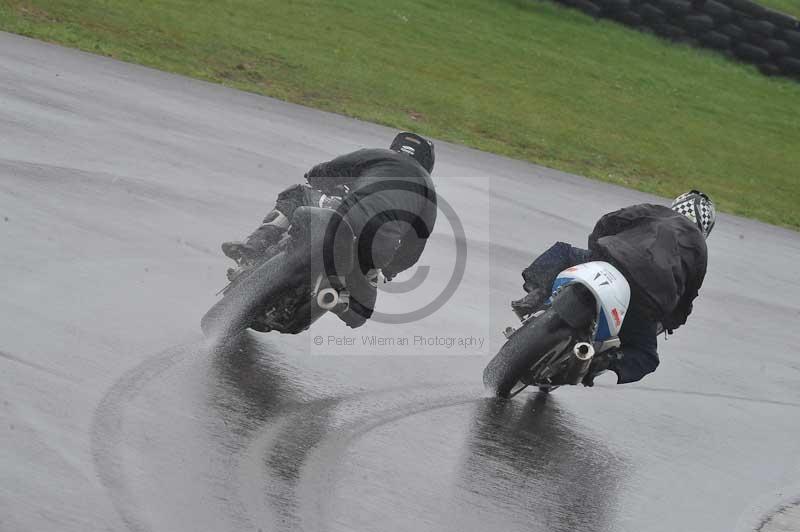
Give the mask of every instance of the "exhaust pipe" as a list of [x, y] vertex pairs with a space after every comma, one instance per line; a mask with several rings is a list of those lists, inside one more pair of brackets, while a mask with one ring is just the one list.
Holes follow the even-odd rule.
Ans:
[[580, 383], [588, 370], [595, 352], [592, 344], [585, 342], [578, 342], [573, 347], [573, 356], [565, 376], [565, 382], [575, 385]]
[[317, 305], [323, 310], [328, 311], [334, 309], [339, 302], [339, 294], [334, 288], [326, 288], [318, 291], [316, 298]]
[[588, 360], [589, 361], [591, 360], [595, 353], [593, 346], [589, 343], [585, 342], [579, 342], [574, 345], [573, 350], [573, 354], [578, 360], [583, 362]]
[[349, 293], [345, 290], [339, 292], [334, 289], [329, 287], [321, 290], [317, 293], [316, 302], [319, 308], [325, 311], [328, 311], [338, 315], [348, 310], [349, 308]]

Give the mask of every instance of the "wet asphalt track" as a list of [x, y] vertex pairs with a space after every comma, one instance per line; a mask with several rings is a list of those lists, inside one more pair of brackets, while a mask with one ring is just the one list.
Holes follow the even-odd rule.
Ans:
[[[226, 262], [217, 250], [220, 241], [245, 234], [260, 220], [274, 195], [316, 162], [357, 147], [388, 144], [393, 130], [0, 33], [0, 471], [0, 528], [3, 532], [115, 530], [151, 531], [246, 530], [418, 531], [467, 530], [721, 531], [753, 530], [770, 510], [800, 498], [800, 359], [794, 349], [800, 317], [800, 234], [722, 215], [710, 243], [710, 272], [690, 324], [661, 346], [662, 368], [638, 385], [562, 389], [546, 400], [531, 393], [506, 404], [487, 397], [481, 386], [481, 369], [500, 343], [500, 327], [513, 321], [505, 303], [519, 288], [518, 272], [532, 255], [557, 239], [582, 242], [599, 214], [653, 197], [443, 143], [438, 144], [439, 190], [463, 220], [470, 254], [458, 294], [437, 314], [398, 328], [375, 322], [355, 332], [326, 316], [309, 334], [291, 337], [247, 333], [237, 344], [217, 349], [204, 344], [197, 323], [221, 286]], [[422, 261], [431, 267], [431, 288], [402, 295], [381, 294], [379, 310], [419, 306], [452, 271], [453, 243], [442, 222]], [[362, 347], [362, 335], [388, 338], [418, 335], [485, 338], [483, 347]], [[327, 346], [328, 336], [355, 339], [356, 347]]]

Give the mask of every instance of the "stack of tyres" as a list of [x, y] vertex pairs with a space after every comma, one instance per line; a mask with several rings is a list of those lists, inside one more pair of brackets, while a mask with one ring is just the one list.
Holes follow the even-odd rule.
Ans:
[[790, 76], [800, 80], [800, 22], [792, 16], [770, 9], [750, 0], [556, 0], [562, 3], [581, 10], [593, 17], [607, 17], [629, 26], [651, 32], [670, 40], [710, 48], [736, 59], [756, 65], [761, 72], [767, 75], [781, 75]]

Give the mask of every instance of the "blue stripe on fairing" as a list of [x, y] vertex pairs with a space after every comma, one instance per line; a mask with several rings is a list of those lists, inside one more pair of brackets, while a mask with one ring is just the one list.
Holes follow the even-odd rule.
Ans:
[[552, 289], [550, 296], [547, 301], [547, 303], [551, 303], [553, 294], [555, 294], [559, 288], [575, 280], [574, 278], [570, 277], [559, 277], [561, 278], [556, 278], [553, 284]]
[[601, 310], [600, 317], [597, 329], [595, 336], [595, 341], [604, 341], [608, 339], [612, 336], [610, 332], [609, 324], [608, 323], [605, 312]]

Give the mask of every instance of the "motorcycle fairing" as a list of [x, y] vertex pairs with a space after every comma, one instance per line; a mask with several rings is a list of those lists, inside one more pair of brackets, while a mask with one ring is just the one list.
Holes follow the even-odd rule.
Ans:
[[553, 284], [553, 295], [564, 285], [575, 282], [583, 284], [594, 294], [597, 304], [598, 324], [595, 336], [595, 341], [601, 342], [617, 336], [621, 327], [629, 305], [630, 297], [630, 286], [622, 273], [609, 263], [601, 261], [593, 261], [568, 268], [559, 274]]

